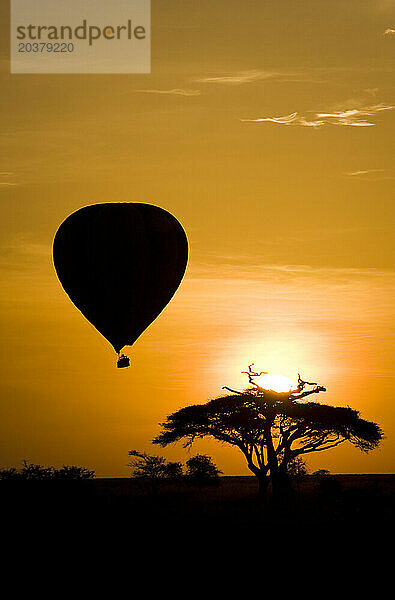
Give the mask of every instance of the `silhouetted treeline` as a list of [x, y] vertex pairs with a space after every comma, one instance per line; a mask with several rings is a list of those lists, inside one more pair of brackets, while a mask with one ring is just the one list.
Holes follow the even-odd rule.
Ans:
[[95, 477], [95, 470], [88, 470], [87, 468], [73, 465], [64, 465], [60, 468], [56, 468], [53, 466], [44, 466], [39, 464], [35, 464], [25, 460], [24, 459], [22, 468], [17, 468], [13, 467], [0, 470], [0, 480], [80, 480], [91, 479]]
[[[359, 538], [379, 540], [382, 535], [391, 536], [394, 528], [395, 475], [340, 475], [322, 474], [305, 476], [294, 484], [294, 493], [286, 507], [268, 503], [263, 506], [258, 494], [258, 483], [255, 477], [221, 476], [217, 484], [201, 487], [191, 484], [187, 479], [162, 481], [156, 494], [138, 478], [62, 480], [37, 480], [15, 479], [0, 481], [0, 499], [5, 526], [15, 533], [18, 528], [24, 535], [29, 531], [34, 536], [47, 532], [83, 535], [87, 539], [100, 534], [102, 538], [120, 536], [134, 544], [161, 539], [164, 544], [177, 540], [193, 543], [230, 539], [232, 543], [253, 541], [260, 542], [283, 538], [291, 540], [304, 539], [324, 544], [330, 539], [354, 541]], [[323, 532], [327, 537], [315, 537]]]

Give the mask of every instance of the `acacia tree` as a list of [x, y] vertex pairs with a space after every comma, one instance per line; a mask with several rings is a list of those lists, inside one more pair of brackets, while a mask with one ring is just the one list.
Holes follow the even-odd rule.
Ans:
[[164, 447], [172, 443], [183, 441], [185, 447], [190, 447], [196, 439], [210, 437], [238, 448], [244, 454], [249, 470], [258, 477], [260, 494], [264, 497], [271, 481], [273, 497], [278, 500], [283, 498], [289, 484], [288, 466], [296, 457], [333, 448], [347, 441], [362, 451], [367, 452], [377, 447], [384, 436], [378, 424], [360, 418], [359, 412], [348, 407], [337, 407], [304, 400], [310, 395], [325, 392], [325, 388], [313, 382], [303, 381], [299, 374], [297, 387], [288, 392], [276, 392], [264, 389], [254, 380], [264, 373], [254, 372], [251, 364], [246, 372], [251, 387], [241, 391], [223, 387], [231, 393], [203, 404], [188, 406], [168, 416], [165, 422], [161, 423], [162, 431], [154, 438], [153, 443]]

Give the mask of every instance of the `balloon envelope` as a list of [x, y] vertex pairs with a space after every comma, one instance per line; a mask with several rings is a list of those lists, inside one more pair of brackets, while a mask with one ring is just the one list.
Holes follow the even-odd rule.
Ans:
[[126, 345], [132, 345], [169, 302], [179, 285], [186, 269], [188, 254], [188, 242], [184, 231], [177, 219], [165, 210], [155, 206], [141, 203], [105, 203], [84, 207], [71, 214], [60, 226], [54, 238], [53, 257], [55, 268], [61, 284], [72, 301], [82, 313], [111, 344], [117, 353]]

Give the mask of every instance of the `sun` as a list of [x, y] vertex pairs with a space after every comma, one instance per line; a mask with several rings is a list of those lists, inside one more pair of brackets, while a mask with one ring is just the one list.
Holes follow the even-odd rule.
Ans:
[[261, 376], [254, 381], [258, 384], [258, 386], [266, 390], [274, 391], [279, 393], [284, 392], [288, 392], [296, 388], [296, 387], [292, 380], [285, 376], [276, 374], [267, 374]]

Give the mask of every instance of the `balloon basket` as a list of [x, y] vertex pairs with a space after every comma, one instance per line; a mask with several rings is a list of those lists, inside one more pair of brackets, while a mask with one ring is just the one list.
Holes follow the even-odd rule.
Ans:
[[117, 361], [117, 368], [122, 368], [129, 367], [130, 365], [130, 358], [125, 355], [121, 355]]

